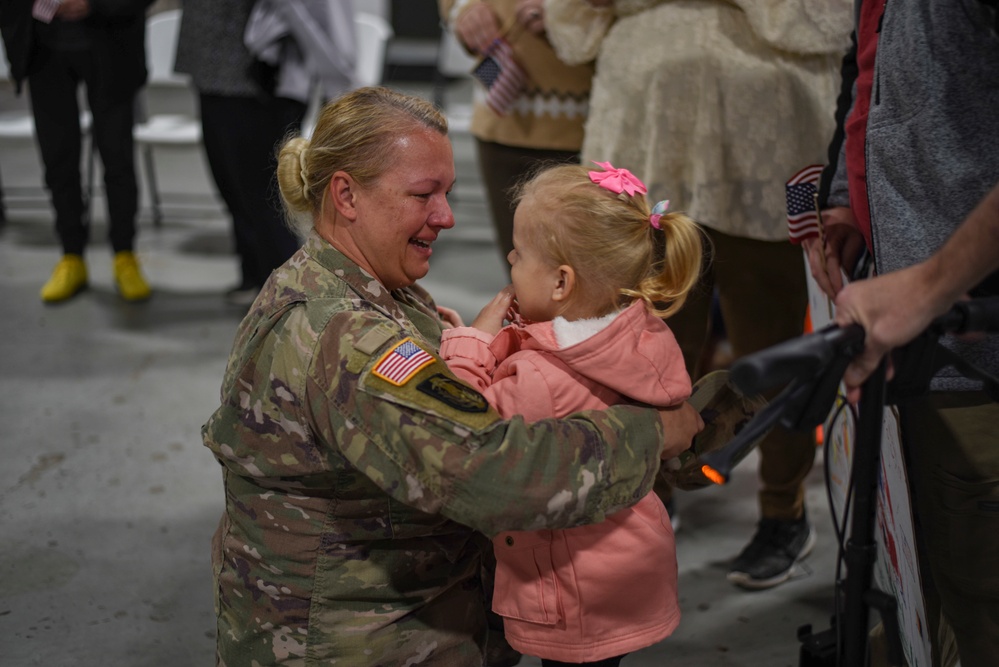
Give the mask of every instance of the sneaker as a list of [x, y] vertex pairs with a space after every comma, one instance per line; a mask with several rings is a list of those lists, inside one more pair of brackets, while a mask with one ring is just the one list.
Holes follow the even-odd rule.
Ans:
[[87, 287], [88, 281], [87, 269], [82, 256], [75, 254], [65, 254], [55, 266], [50, 278], [41, 289], [40, 295], [44, 303], [53, 303], [64, 301], [74, 296]]
[[754, 537], [733, 562], [727, 577], [729, 581], [748, 589], [766, 589], [783, 583], [791, 577], [794, 566], [811, 552], [816, 540], [815, 532], [804, 515], [796, 520], [761, 519]]
[[132, 251], [121, 251], [114, 254], [113, 273], [116, 286], [121, 297], [127, 301], [141, 301], [149, 298], [151, 294], [151, 289], [142, 275], [137, 258]]

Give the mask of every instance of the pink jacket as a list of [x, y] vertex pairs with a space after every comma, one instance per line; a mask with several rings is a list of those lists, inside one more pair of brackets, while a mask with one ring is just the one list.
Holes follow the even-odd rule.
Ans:
[[[497, 560], [493, 610], [504, 617], [506, 640], [521, 653], [567, 662], [595, 661], [631, 652], [652, 644], [671, 634], [679, 622], [676, 551], [672, 529], [664, 505], [653, 492], [630, 508], [614, 514], [601, 523], [560, 530], [502, 532], [493, 539]], [[469, 326], [444, 331], [440, 354], [458, 376], [477, 387], [504, 417], [522, 413], [529, 421], [632, 401], [660, 406], [675, 404], [690, 396], [691, 386], [678, 345], [668, 327], [637, 301], [619, 314], [608, 326], [585, 340], [559, 350], [552, 322], [507, 326], [494, 338]]]

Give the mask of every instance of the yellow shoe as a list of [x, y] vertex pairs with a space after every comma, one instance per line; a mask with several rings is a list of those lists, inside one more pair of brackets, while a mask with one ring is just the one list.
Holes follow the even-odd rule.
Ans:
[[82, 256], [75, 254], [65, 254], [55, 267], [50, 278], [42, 288], [40, 294], [43, 302], [50, 303], [60, 302], [69, 299], [87, 287], [88, 280], [87, 269]]
[[114, 281], [121, 297], [127, 301], [141, 301], [149, 298], [151, 294], [151, 289], [142, 275], [137, 259], [133, 252], [127, 251], [116, 252], [114, 257], [113, 268]]

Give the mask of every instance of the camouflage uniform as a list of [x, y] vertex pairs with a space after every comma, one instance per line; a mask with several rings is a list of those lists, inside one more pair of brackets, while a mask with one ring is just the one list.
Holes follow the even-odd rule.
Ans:
[[[203, 428], [204, 441], [224, 467], [226, 508], [213, 542], [219, 665], [482, 665], [487, 646], [485, 590], [479, 572], [489, 544], [482, 536], [513, 528], [565, 527], [598, 520], [642, 498], [651, 489], [662, 439], [658, 418], [649, 410], [621, 406], [563, 422], [502, 421], [477, 392], [458, 382], [434, 353], [440, 343], [441, 327], [430, 297], [417, 287], [391, 292], [316, 235], [284, 265], [274, 272], [238, 331], [222, 387], [221, 405]], [[400, 349], [414, 349], [427, 358], [401, 378], [384, 372], [384, 361]]]

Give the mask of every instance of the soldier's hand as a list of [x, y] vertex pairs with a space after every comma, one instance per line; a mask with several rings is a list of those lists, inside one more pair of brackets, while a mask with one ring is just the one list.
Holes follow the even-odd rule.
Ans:
[[661, 457], [664, 461], [675, 457], [691, 446], [693, 439], [704, 427], [704, 422], [697, 410], [689, 402], [684, 402], [679, 405], [658, 409], [659, 415], [664, 431], [664, 446]]
[[460, 314], [454, 309], [438, 305], [437, 310], [438, 314], [445, 329], [465, 326], [464, 325], [463, 320]]

